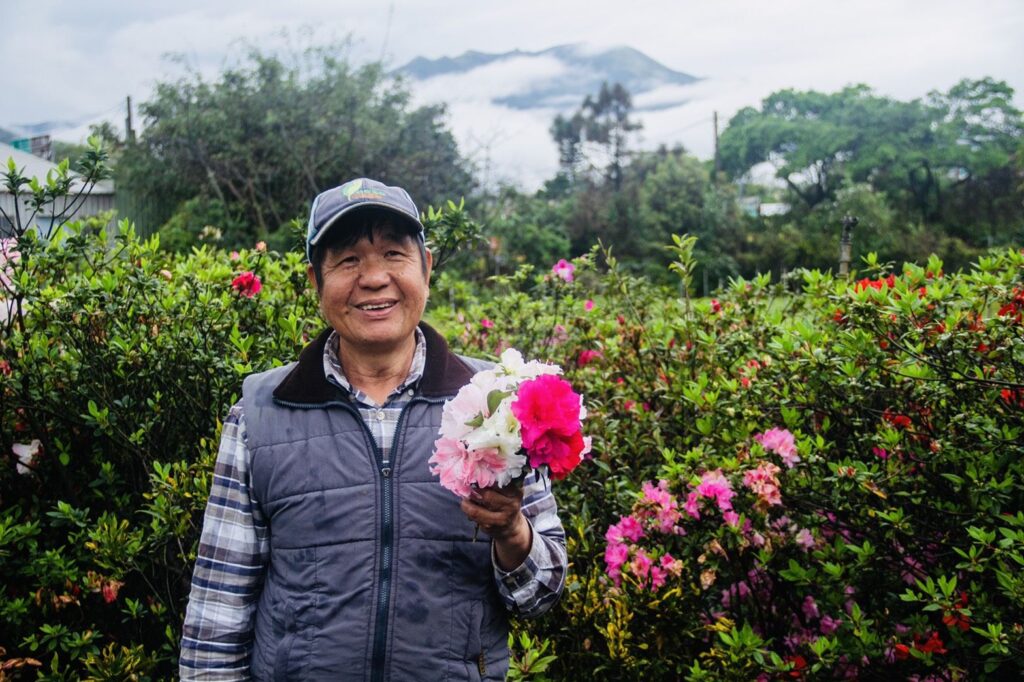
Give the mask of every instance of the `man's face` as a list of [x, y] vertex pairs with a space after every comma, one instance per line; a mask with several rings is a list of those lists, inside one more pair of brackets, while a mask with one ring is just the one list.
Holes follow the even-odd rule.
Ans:
[[[421, 261], [419, 245], [414, 237], [384, 229], [374, 231], [372, 241], [364, 238], [349, 247], [327, 250], [321, 267], [322, 283], [319, 292], [322, 315], [339, 334], [343, 345], [359, 353], [383, 353], [399, 349], [413, 337], [414, 329], [422, 318], [428, 294], [432, 254], [426, 250], [426, 269]], [[310, 282], [316, 285], [311, 265], [309, 271]]]

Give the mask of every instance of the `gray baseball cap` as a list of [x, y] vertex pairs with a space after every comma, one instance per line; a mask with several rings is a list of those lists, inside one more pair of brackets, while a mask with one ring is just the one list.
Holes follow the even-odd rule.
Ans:
[[306, 237], [306, 256], [310, 260], [313, 249], [330, 229], [338, 224], [342, 217], [358, 209], [366, 207], [377, 207], [394, 213], [409, 222], [422, 236], [424, 231], [416, 205], [404, 189], [386, 185], [380, 182], [365, 178], [359, 178], [320, 193], [312, 203]]

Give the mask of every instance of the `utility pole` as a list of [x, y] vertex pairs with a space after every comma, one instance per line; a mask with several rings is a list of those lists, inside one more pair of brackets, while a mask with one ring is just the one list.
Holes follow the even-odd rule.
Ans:
[[135, 141], [135, 133], [132, 124], [132, 114], [131, 97], [127, 95], [126, 100], [125, 138], [125, 144], [133, 144]]
[[713, 111], [713, 118], [714, 150], [714, 184], [718, 184], [718, 178], [720, 170], [719, 142], [718, 123], [718, 116], [717, 111]]
[[842, 228], [840, 248], [839, 273], [840, 277], [848, 277], [851, 257], [852, 235], [852, 230], [858, 223], [858, 217], [847, 215], [842, 218]]

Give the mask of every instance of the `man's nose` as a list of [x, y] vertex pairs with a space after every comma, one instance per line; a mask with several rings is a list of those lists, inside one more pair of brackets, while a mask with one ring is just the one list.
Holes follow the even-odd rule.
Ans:
[[359, 275], [359, 284], [365, 287], [374, 288], [386, 285], [389, 279], [386, 267], [382, 259], [376, 257], [372, 257], [363, 260]]

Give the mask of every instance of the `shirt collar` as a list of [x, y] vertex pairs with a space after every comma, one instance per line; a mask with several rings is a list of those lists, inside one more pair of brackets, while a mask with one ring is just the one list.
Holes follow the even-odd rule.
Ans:
[[[337, 351], [340, 337], [336, 330], [331, 332], [324, 349], [323, 360], [324, 377], [340, 386], [359, 402], [368, 402], [369, 398], [361, 391], [352, 387], [345, 374]], [[394, 389], [385, 401], [389, 401], [396, 395], [417, 384], [422, 377], [425, 365], [426, 351], [426, 338], [418, 326], [414, 330], [416, 344], [412, 361], [409, 372], [403, 382]]]

